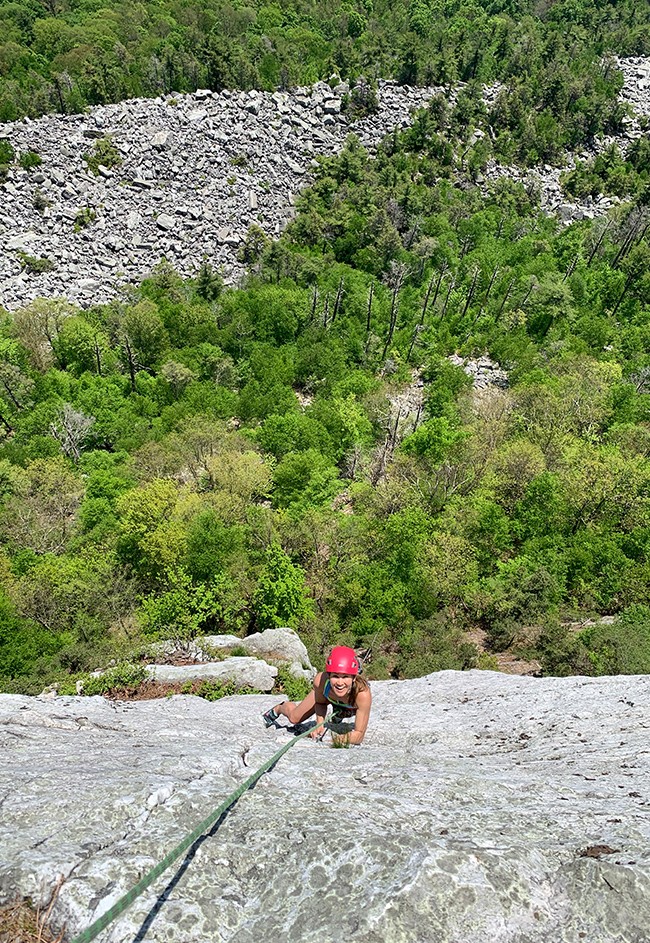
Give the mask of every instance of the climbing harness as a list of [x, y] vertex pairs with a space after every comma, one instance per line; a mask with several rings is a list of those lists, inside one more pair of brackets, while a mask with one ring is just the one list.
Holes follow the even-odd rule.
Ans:
[[[297, 735], [281, 748], [254, 773], [249, 777], [232, 793], [178, 845], [157, 865], [153, 868], [130, 890], [84, 931], [73, 939], [70, 943], [89, 943], [103, 930], [119, 916], [182, 854], [186, 851], [252, 786], [260, 779], [262, 775], [272, 768], [285, 753], [301, 739], [307, 736], [316, 727], [310, 726], [307, 730]], [[324, 720], [321, 725], [326, 726]]]

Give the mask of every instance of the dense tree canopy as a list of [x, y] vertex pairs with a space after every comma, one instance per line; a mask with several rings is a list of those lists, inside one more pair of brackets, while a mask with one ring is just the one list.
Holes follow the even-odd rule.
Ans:
[[[442, 118], [437, 99], [407, 131], [389, 136], [372, 160], [353, 137], [339, 156], [319, 160], [313, 186], [300, 197], [298, 216], [278, 241], [260, 244], [251, 273], [241, 287], [206, 291], [215, 276], [200, 268], [195, 281], [182, 281], [163, 264], [131, 299], [82, 311], [59, 301], [40, 300], [2, 319], [0, 395], [0, 532], [0, 662], [6, 688], [34, 689], [50, 678], [97, 667], [100, 659], [136, 651], [148, 638], [187, 637], [210, 630], [247, 632], [282, 624], [297, 626], [316, 655], [335, 640], [366, 650], [373, 674], [407, 676], [439, 668], [495, 663], [475, 646], [537, 657], [548, 672], [649, 670], [650, 304], [646, 204], [640, 199], [619, 205], [609, 219], [563, 227], [540, 213], [534, 195], [507, 181], [481, 191], [463, 155], [471, 126]], [[449, 355], [490, 355], [508, 371], [508, 386], [477, 390]], [[608, 628], [575, 629], [589, 616], [624, 615]]]
[[[624, 113], [613, 103], [621, 81], [608, 53], [648, 53], [648, 7], [630, 2], [356, 3], [273, 5], [171, 2], [102, 6], [83, 0], [0, 4], [0, 118], [81, 109], [91, 103], [206, 86], [275, 87], [330, 76], [393, 75], [403, 82], [464, 83], [451, 103], [441, 94], [402, 132], [389, 135], [372, 158], [352, 135], [338, 157], [319, 158], [312, 186], [299, 197], [297, 217], [274, 243], [252, 226], [241, 253], [250, 271], [238, 288], [225, 288], [219, 273], [197, 259], [197, 278], [184, 281], [164, 263], [129, 297], [83, 311], [61, 300], [38, 300], [0, 319], [0, 678], [3, 688], [29, 690], [137, 652], [150, 640], [216, 631], [246, 633], [286, 623], [299, 629], [315, 657], [336, 640], [364, 650], [374, 676], [410, 676], [439, 668], [490, 667], [500, 651], [539, 659], [545, 672], [650, 671], [650, 270], [647, 134], [624, 157], [614, 148], [565, 177], [564, 187], [576, 195], [611, 191], [623, 199], [606, 219], [561, 226], [541, 213], [535, 193], [507, 180], [487, 186], [480, 175], [488, 159], [552, 162], [564, 149], [619, 125]], [[449, 355], [491, 356], [509, 380], [478, 391]], [[482, 82], [504, 83], [490, 107], [483, 101]], [[366, 107], [373, 97], [363, 84], [353, 107]], [[603, 615], [616, 617], [612, 624], [582, 624]], [[15, 159], [5, 146], [0, 165]]]
[[[623, 112], [613, 104], [620, 80], [609, 55], [647, 55], [650, 51], [650, 16], [647, 5], [629, 0], [569, 0], [553, 3], [513, 0], [478, 3], [473, 0], [411, 0], [394, 4], [383, 0], [303, 0], [279, 6], [255, 0], [246, 3], [227, 0], [162, 0], [134, 3], [117, 0], [109, 5], [91, 0], [6, 0], [0, 5], [0, 122], [53, 111], [76, 112], [87, 106], [131, 97], [193, 91], [197, 88], [283, 88], [329, 78], [334, 73], [353, 81], [363, 74], [371, 81], [392, 77], [405, 84], [504, 83], [490, 117], [503, 155], [550, 160], [564, 144], [575, 144], [619, 123]], [[470, 98], [461, 98], [455, 119], [463, 124], [476, 107]], [[513, 130], [525, 144], [511, 143]]]

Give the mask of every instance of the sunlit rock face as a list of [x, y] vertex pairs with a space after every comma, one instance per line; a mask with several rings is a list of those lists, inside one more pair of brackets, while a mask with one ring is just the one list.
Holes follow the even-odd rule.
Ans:
[[[107, 942], [204, 943], [208, 941], [314, 943], [354, 940], [358, 943], [578, 943], [645, 943], [650, 937], [650, 778], [649, 773], [650, 677], [535, 679], [473, 671], [440, 673], [412, 681], [374, 683], [371, 725], [363, 746], [337, 750], [303, 739], [238, 804], [184, 866], [182, 858], [99, 938]], [[259, 713], [274, 702], [270, 696], [238, 696], [211, 703], [190, 696], [125, 704], [94, 698], [36, 699], [0, 696], [0, 900], [19, 894], [45, 901], [59, 876], [66, 876], [53, 911], [56, 925], [67, 923], [70, 938], [108, 908], [288, 739], [287, 732], [263, 729]]]

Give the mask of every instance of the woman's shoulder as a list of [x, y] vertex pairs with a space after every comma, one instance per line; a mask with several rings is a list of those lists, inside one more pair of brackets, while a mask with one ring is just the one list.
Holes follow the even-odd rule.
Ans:
[[369, 704], [372, 700], [372, 696], [370, 686], [366, 685], [363, 689], [357, 691], [355, 700], [357, 704]]

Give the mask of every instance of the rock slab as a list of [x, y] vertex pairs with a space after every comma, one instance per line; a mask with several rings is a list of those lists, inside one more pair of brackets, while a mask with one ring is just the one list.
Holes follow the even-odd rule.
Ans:
[[[366, 743], [350, 750], [334, 750], [308, 739], [301, 741], [239, 803], [185, 865], [172, 868], [102, 935], [102, 943], [254, 943], [261, 939], [291, 943], [332, 943], [343, 939], [363, 943], [646, 943], [650, 936], [650, 677], [535, 679], [474, 672], [444, 672], [413, 681], [373, 683], [373, 711]], [[72, 937], [109, 907], [286, 741], [287, 734], [261, 727], [260, 712], [273, 703], [270, 696], [231, 697], [214, 703], [181, 696], [162, 701], [116, 703], [97, 698], [34, 699], [0, 695], [0, 900], [23, 894], [44, 902], [59, 876], [66, 876], [52, 914]]]

